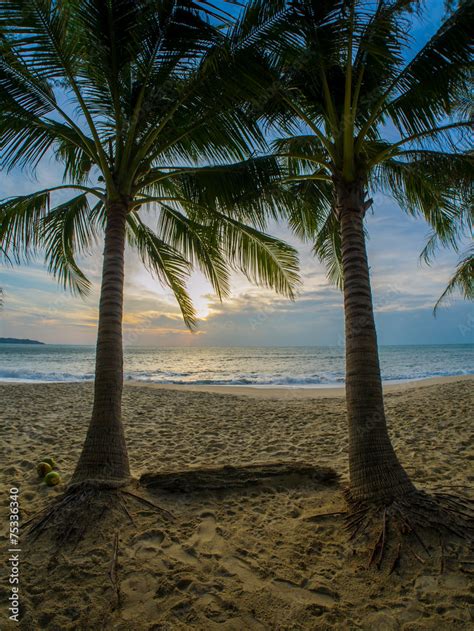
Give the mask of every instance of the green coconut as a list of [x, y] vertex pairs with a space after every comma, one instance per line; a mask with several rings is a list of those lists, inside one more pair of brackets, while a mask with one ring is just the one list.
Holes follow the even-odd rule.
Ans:
[[44, 479], [45, 483], [49, 486], [54, 486], [60, 483], [61, 479], [60, 475], [56, 472], [52, 471], [46, 475]]
[[43, 462], [47, 463], [50, 465], [51, 469], [53, 469], [57, 467], [57, 465], [54, 459], [49, 457], [43, 459]]
[[39, 477], [42, 478], [44, 477], [51, 472], [52, 472], [52, 467], [48, 462], [42, 461], [37, 466], [37, 472]]

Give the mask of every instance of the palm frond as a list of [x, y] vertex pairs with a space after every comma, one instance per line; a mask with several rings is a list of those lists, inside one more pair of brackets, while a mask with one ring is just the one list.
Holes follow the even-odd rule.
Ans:
[[44, 249], [47, 268], [64, 288], [70, 289], [72, 293], [84, 296], [89, 292], [91, 284], [78, 265], [76, 257], [81, 254], [86, 254], [92, 246], [97, 243], [99, 231], [104, 220], [104, 204], [100, 201], [91, 209], [85, 192], [54, 208], [42, 219], [40, 228], [39, 239]]
[[459, 7], [441, 26], [437, 32], [407, 66], [402, 71], [394, 83], [399, 94], [388, 102], [384, 110], [402, 133], [417, 133], [430, 129], [443, 117], [451, 114], [456, 105], [459, 90], [468, 87], [471, 80], [472, 64], [472, 34], [474, 27], [474, 8], [471, 1], [460, 2]]
[[[64, 166], [64, 184], [81, 193], [50, 211], [48, 191], [3, 202], [0, 246], [19, 257], [43, 249], [50, 270], [62, 283], [83, 294], [89, 285], [78, 264], [103, 228], [104, 205], [115, 199], [130, 199], [128, 236], [147, 266], [175, 293], [188, 326], [195, 326], [195, 317], [184, 282], [194, 265], [206, 274], [220, 298], [228, 294], [230, 269], [239, 269], [253, 280], [293, 298], [298, 281], [296, 253], [292, 248], [262, 232], [269, 218], [280, 218], [280, 206], [291, 207], [292, 186], [279, 187], [284, 170], [277, 156], [254, 157], [268, 146], [260, 117], [262, 92], [273, 89], [277, 77], [274, 71], [276, 49], [270, 54], [261, 47], [294, 11], [286, 2], [267, 3], [257, 0], [249, 4], [240, 17], [222, 29], [223, 12], [212, 2], [179, 0], [151, 3], [146, 0], [55, 2], [51, 0], [0, 0], [0, 88], [0, 148], [4, 167], [35, 169], [39, 161], [53, 153]], [[159, 212], [156, 233], [137, 216], [139, 209], [156, 201]], [[100, 199], [93, 209], [87, 201], [90, 192]], [[288, 45], [296, 46], [298, 37], [289, 36]], [[101, 189], [91, 184], [92, 178], [97, 176]]]
[[[395, 199], [404, 211], [425, 218], [435, 234], [424, 252], [429, 258], [438, 244], [457, 246], [467, 224], [472, 226], [472, 158], [471, 150], [472, 102], [469, 88], [472, 57], [473, 2], [463, 1], [416, 55], [411, 53], [411, 32], [413, 16], [424, 19], [427, 7], [417, 0], [337, 1], [294, 0], [293, 22], [286, 23], [289, 34], [283, 37], [278, 54], [270, 44], [272, 64], [279, 74], [278, 99], [262, 110], [268, 123], [281, 129], [287, 136], [274, 142], [273, 147], [284, 163], [287, 175], [283, 185], [299, 203], [282, 205], [294, 233], [314, 242], [314, 252], [326, 265], [331, 280], [342, 283], [341, 248], [338, 220], [333, 211], [340, 184], [349, 188], [357, 181], [366, 195], [380, 190]], [[285, 117], [299, 120], [298, 131], [286, 124]], [[383, 137], [391, 121], [390, 140]]]
[[295, 249], [283, 242], [221, 213], [216, 212], [215, 217], [219, 224], [220, 241], [223, 245], [226, 256], [232, 266], [244, 274], [252, 282], [270, 288], [287, 297], [294, 299], [296, 290], [300, 283], [298, 257]]
[[23, 259], [27, 260], [38, 251], [41, 245], [40, 233], [39, 229], [41, 221], [49, 211], [50, 199], [50, 191], [41, 191], [36, 193], [16, 197], [5, 200], [0, 204], [0, 246], [4, 255], [9, 256], [18, 263]]
[[341, 239], [339, 222], [337, 220], [335, 215], [332, 211], [328, 215], [326, 220], [319, 230], [316, 237], [313, 248], [313, 252], [326, 267], [328, 279], [336, 286], [342, 290], [343, 284], [343, 275], [342, 258]]
[[442, 302], [456, 290], [460, 291], [463, 297], [468, 300], [474, 300], [474, 247], [471, 247], [465, 254], [459, 262], [457, 266], [455, 274], [451, 278], [446, 288], [438, 300], [435, 306], [434, 310], [435, 314]]
[[379, 189], [395, 198], [401, 208], [414, 216], [420, 215], [425, 219], [445, 245], [455, 246], [463, 221], [467, 219], [467, 209], [472, 207], [472, 157], [464, 154], [442, 154], [438, 152], [410, 152], [402, 156], [408, 160], [387, 160], [380, 164], [373, 174], [372, 184], [375, 190]]
[[229, 272], [216, 227], [212, 225], [201, 223], [196, 219], [189, 218], [179, 210], [179, 204], [161, 203], [161, 210], [158, 221], [157, 232], [164, 241], [181, 253], [188, 260], [200, 269], [212, 286], [220, 300], [229, 295]]
[[[278, 201], [274, 185], [279, 182], [282, 176], [281, 168], [276, 156], [263, 156], [236, 163], [206, 167], [184, 168], [166, 173], [162, 171], [151, 172], [143, 183], [143, 190], [165, 192], [179, 199], [191, 218], [197, 213], [201, 218], [217, 209], [224, 209], [240, 220], [247, 221], [264, 229], [270, 215], [276, 216]], [[158, 187], [153, 189], [153, 179]]]
[[192, 268], [191, 263], [182, 256], [180, 252], [162, 240], [140, 219], [135, 212], [127, 216], [128, 238], [131, 245], [136, 248], [146, 268], [158, 278], [160, 282], [171, 289], [179, 305], [186, 326], [192, 330], [197, 324], [196, 313], [186, 289], [185, 280]]

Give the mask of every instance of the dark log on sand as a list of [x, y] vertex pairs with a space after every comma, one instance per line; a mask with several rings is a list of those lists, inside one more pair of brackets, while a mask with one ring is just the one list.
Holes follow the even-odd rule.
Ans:
[[170, 492], [187, 492], [223, 490], [230, 490], [245, 487], [280, 484], [286, 486], [297, 486], [312, 483], [328, 485], [337, 482], [339, 476], [333, 469], [306, 463], [296, 462], [273, 462], [269, 463], [256, 463], [238, 466], [218, 465], [191, 467], [184, 470], [142, 474], [140, 484], [145, 487]]

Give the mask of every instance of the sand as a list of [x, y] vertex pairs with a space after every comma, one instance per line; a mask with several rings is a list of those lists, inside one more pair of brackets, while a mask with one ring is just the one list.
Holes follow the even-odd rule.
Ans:
[[[22, 549], [20, 566], [22, 614], [21, 625], [8, 622], [5, 608], [1, 611], [0, 628], [67, 630], [235, 630], [362, 629], [379, 631], [428, 629], [445, 630], [474, 628], [473, 558], [459, 544], [451, 543], [444, 551], [443, 564], [436, 549], [423, 565], [407, 554], [392, 576], [385, 565], [380, 572], [365, 567], [366, 554], [353, 554], [339, 514], [314, 519], [315, 514], [344, 511], [342, 488], [347, 479], [347, 443], [343, 396], [340, 390], [314, 390], [234, 389], [210, 393], [202, 389], [150, 387], [128, 383], [124, 395], [124, 419], [134, 475], [207, 464], [243, 465], [254, 462], [303, 461], [334, 468], [342, 477], [339, 484], [281, 482], [229, 492], [206, 492], [174, 495], [145, 491], [146, 496], [175, 514], [172, 524], [143, 506], [129, 505], [134, 523], [124, 518], [119, 528], [117, 578], [120, 591], [120, 606], [109, 574], [116, 528], [105, 523], [74, 550], [62, 549], [53, 557], [49, 539]], [[92, 392], [91, 384], [0, 384], [2, 449], [2, 535], [6, 532], [9, 487], [18, 486], [24, 521], [62, 491], [77, 460], [90, 413]], [[391, 435], [400, 458], [418, 486], [431, 490], [445, 489], [469, 494], [474, 480], [472, 426], [472, 378], [393, 386], [387, 391], [386, 402]], [[56, 457], [64, 484], [50, 489], [38, 482], [34, 465], [47, 455]], [[3, 567], [0, 588], [2, 606], [9, 592]]]
[[[338, 386], [312, 386], [306, 387], [292, 386], [288, 387], [268, 386], [245, 386], [201, 385], [197, 384], [183, 385], [169, 385], [146, 383], [147, 387], [184, 392], [201, 392], [221, 394], [243, 395], [255, 398], [272, 399], [290, 399], [345, 398], [345, 388]], [[385, 393], [398, 393], [433, 385], [440, 385], [465, 381], [472, 381], [474, 377], [469, 375], [450, 377], [434, 377], [416, 380], [385, 383], [384, 388]], [[139, 381], [129, 381], [128, 386], [143, 387], [144, 383]]]

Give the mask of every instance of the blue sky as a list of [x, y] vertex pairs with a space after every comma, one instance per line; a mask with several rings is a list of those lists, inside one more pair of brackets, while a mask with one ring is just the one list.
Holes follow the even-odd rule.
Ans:
[[[185, 329], [171, 294], [154, 281], [142, 267], [133, 252], [127, 251], [126, 262], [125, 313], [124, 331], [126, 344], [167, 345], [298, 345], [340, 344], [343, 338], [342, 296], [327, 282], [323, 266], [311, 255], [309, 246], [296, 240], [284, 225], [271, 227], [272, 233], [284, 238], [298, 248], [301, 256], [303, 287], [296, 301], [290, 302], [251, 285], [242, 277], [234, 276], [232, 297], [222, 304], [217, 301], [205, 280], [197, 273], [190, 278], [189, 288], [196, 304], [200, 320], [198, 331], [192, 335]], [[368, 245], [379, 339], [380, 344], [474, 343], [474, 314], [472, 305], [455, 296], [433, 317], [433, 307], [454, 269], [457, 258], [454, 252], [442, 251], [430, 267], [420, 264], [419, 256], [429, 233], [427, 225], [404, 214], [393, 201], [381, 195], [376, 197], [373, 209], [367, 220], [370, 237]], [[100, 243], [95, 252], [81, 263], [94, 284], [88, 299], [75, 298], [58, 287], [39, 261], [24, 267], [0, 267], [0, 284], [6, 293], [0, 324], [0, 336], [27, 337], [53, 343], [80, 343], [91, 344], [95, 343], [101, 260]], [[40, 165], [35, 179], [26, 173], [0, 174], [0, 198], [39, 189], [60, 181], [60, 171], [55, 161], [46, 161]], [[422, 41], [437, 28], [442, 10], [442, 2], [431, 1], [429, 14], [422, 24], [413, 24], [413, 37]]]

